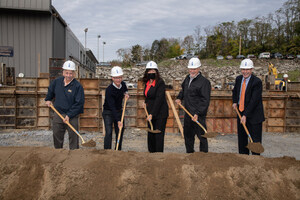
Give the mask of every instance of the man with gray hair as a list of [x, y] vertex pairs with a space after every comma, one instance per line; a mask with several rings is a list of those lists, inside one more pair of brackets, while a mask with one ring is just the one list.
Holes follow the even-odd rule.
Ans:
[[66, 129], [68, 130], [69, 138], [69, 146], [70, 150], [79, 148], [79, 139], [77, 134], [73, 132], [71, 128], [65, 123], [69, 122], [77, 131], [78, 129], [78, 118], [79, 114], [83, 113], [84, 99], [84, 92], [83, 88], [79, 82], [75, 79], [75, 75], [76, 67], [74, 61], [66, 61], [63, 65], [63, 76], [53, 80], [48, 89], [47, 97], [45, 98], [46, 104], [49, 108], [52, 104], [52, 100], [55, 99], [54, 106], [58, 111], [64, 117], [63, 121], [55, 112], [53, 118], [53, 127], [52, 125], [53, 133], [54, 148], [63, 148], [64, 137]]

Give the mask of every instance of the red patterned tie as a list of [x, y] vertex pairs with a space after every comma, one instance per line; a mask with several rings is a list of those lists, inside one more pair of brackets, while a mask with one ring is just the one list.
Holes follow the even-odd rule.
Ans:
[[240, 99], [239, 108], [240, 112], [244, 111], [244, 103], [245, 95], [246, 83], [246, 79], [244, 79], [242, 86], [241, 94]]

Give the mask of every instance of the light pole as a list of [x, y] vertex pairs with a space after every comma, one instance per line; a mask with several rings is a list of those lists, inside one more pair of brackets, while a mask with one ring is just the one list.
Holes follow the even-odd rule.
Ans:
[[106, 43], [107, 42], [103, 41], [103, 63], [104, 61], [104, 46]]
[[99, 42], [101, 35], [98, 35], [98, 60], [100, 63], [100, 55], [99, 52], [100, 54], [99, 49]]
[[84, 29], [85, 35], [85, 49], [86, 47], [87, 34], [88, 28], [86, 28]]

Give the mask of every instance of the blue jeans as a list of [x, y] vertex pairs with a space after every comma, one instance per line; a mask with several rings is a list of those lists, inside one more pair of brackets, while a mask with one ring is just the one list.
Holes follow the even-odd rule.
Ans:
[[[111, 149], [112, 147], [112, 138], [113, 124], [114, 126], [116, 138], [115, 148], [113, 149], [116, 149], [117, 142], [119, 130], [117, 121], [115, 120], [114, 119], [112, 112], [113, 111], [107, 110], [103, 110], [102, 116], [103, 116], [105, 128], [105, 132], [104, 145], [104, 149]], [[124, 120], [123, 122], [123, 127], [121, 133], [120, 141], [119, 142], [119, 146], [118, 150], [121, 150], [122, 148], [122, 142], [124, 130]], [[121, 117], [122, 112], [121, 110], [119, 113]]]

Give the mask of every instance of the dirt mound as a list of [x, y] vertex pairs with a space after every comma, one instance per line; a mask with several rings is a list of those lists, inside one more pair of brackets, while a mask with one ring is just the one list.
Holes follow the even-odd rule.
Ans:
[[159, 153], [155, 154], [132, 152], [117, 152], [110, 150], [83, 149], [71, 151], [67, 150], [57, 150], [45, 147], [0, 147], [0, 199], [300, 199], [300, 162], [291, 157], [275, 158], [266, 158], [258, 156], [248, 156], [226, 153], [221, 154], [211, 153], [180, 154], [176, 153]]

